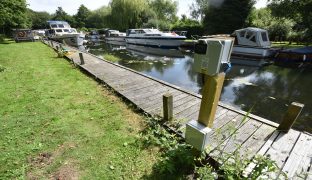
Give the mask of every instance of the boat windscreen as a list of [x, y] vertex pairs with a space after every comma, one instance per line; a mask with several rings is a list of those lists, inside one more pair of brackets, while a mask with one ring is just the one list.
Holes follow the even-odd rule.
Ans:
[[266, 32], [261, 32], [262, 40], [265, 41], [263, 42], [268, 41], [267, 34]]
[[58, 24], [59, 29], [60, 28], [64, 28], [64, 25], [62, 24]]
[[51, 24], [51, 28], [57, 28], [57, 25], [55, 24]]

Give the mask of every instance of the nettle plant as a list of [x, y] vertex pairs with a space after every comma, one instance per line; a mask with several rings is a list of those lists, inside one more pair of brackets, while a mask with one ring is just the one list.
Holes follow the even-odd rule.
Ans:
[[[156, 118], [147, 118], [147, 126], [144, 131], [141, 132], [140, 137], [145, 147], [149, 147], [151, 146], [158, 147], [161, 153], [160, 159], [154, 168], [160, 175], [164, 175], [165, 177], [176, 176], [192, 179], [257, 179], [268, 178], [269, 173], [280, 172], [274, 161], [270, 160], [270, 158], [265, 156], [256, 156], [250, 159], [246, 159], [240, 154], [239, 149], [232, 153], [223, 152], [225, 151], [219, 146], [212, 151], [219, 151], [220, 156], [215, 163], [205, 151], [199, 154], [189, 145], [185, 142], [183, 138], [173, 133], [168, 132], [166, 128], [161, 125], [161, 120]], [[232, 134], [231, 138], [235, 138], [236, 128], [228, 127]], [[246, 168], [253, 163], [254, 165], [251, 172], [246, 173]]]

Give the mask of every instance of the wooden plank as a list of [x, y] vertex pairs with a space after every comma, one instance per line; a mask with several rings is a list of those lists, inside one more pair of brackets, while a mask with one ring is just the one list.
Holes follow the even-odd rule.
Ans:
[[[276, 131], [274, 131], [270, 137], [261, 148], [257, 153], [258, 155], [262, 155], [263, 156], [270, 148], [274, 142], [277, 137], [279, 136], [280, 132]], [[243, 175], [246, 177], [248, 177], [248, 176], [256, 166], [256, 164], [255, 163], [251, 163], [245, 168], [245, 172], [244, 170]]]
[[[142, 107], [147, 108], [151, 106], [156, 104], [161, 103], [161, 100], [159, 100], [158, 96], [151, 96], [145, 99], [138, 99], [138, 104]], [[174, 89], [168, 89], [170, 90], [166, 92], [173, 94], [171, 95], [173, 95], [173, 102], [175, 98], [175, 97], [180, 96], [182, 93], [182, 95], [184, 94], [180, 91], [178, 91]]]
[[[152, 103], [154, 104], [150, 103], [145, 104], [147, 105], [141, 106], [148, 109], [149, 110], [153, 110], [154, 113], [158, 113], [162, 111], [161, 107], [158, 105], [154, 103]], [[174, 94], [173, 99], [173, 105], [175, 109], [177, 103], [178, 102], [183, 99], [189, 96], [189, 95], [185, 93], [181, 93], [183, 94], [180, 94], [176, 96]], [[161, 101], [157, 102], [160, 103], [160, 102]], [[174, 88], [173, 90], [175, 90]]]
[[[239, 152], [243, 158], [252, 159], [255, 155], [266, 142], [270, 137], [275, 130], [275, 128], [271, 126], [265, 125], [267, 124], [262, 124], [257, 130], [251, 137], [249, 137], [247, 141], [243, 143], [239, 150]], [[254, 121], [253, 118], [252, 120]]]
[[237, 129], [244, 125], [245, 123], [249, 121], [249, 118], [245, 118], [244, 116], [240, 115], [238, 115], [238, 116], [229, 121], [228, 123], [223, 126], [219, 128], [214, 129], [210, 136], [209, 135], [209, 139], [211, 139], [209, 146], [209, 148], [207, 151], [207, 153], [211, 152], [217, 148], [226, 140], [231, 136], [235, 128], [236, 129]]
[[161, 94], [160, 97], [162, 100], [162, 95], [168, 92], [168, 88], [165, 86], [160, 86], [162, 87], [152, 88], [154, 89], [148, 88], [150, 87], [140, 89], [135, 91], [130, 91], [127, 93], [125, 93], [126, 96], [134, 101], [144, 99], [149, 97], [153, 97], [153, 96], [157, 97], [157, 95]]
[[[235, 152], [237, 150], [244, 144], [244, 142], [248, 140], [259, 128], [262, 124], [262, 123], [256, 121], [250, 120], [249, 121], [239, 128], [235, 134], [231, 136], [222, 144], [221, 148], [223, 148], [223, 151], [229, 153]], [[254, 153], [255, 154], [257, 151], [254, 152]]]
[[265, 155], [269, 155], [273, 161], [274, 160], [277, 163], [278, 167], [282, 168], [294, 145], [297, 141], [298, 138], [300, 134], [300, 132], [293, 130], [292, 130], [287, 133], [282, 133], [282, 131], [273, 143]]
[[[187, 102], [193, 99], [193, 97], [189, 96], [185, 96], [187, 97], [182, 98], [177, 101], [174, 100], [173, 105], [174, 109], [178, 106], [185, 103], [186, 102]], [[148, 107], [149, 110], [154, 109], [153, 113], [154, 112], [156, 112], [160, 110], [161, 111], [161, 109], [160, 108], [162, 107], [159, 108], [155, 108], [155, 106], [153, 107], [152, 105], [149, 109]]]
[[[290, 154], [290, 153], [298, 139], [300, 134], [300, 132], [293, 130], [291, 130], [287, 133], [285, 133], [281, 132], [277, 138], [275, 140], [265, 155], [270, 156], [270, 159], [274, 161], [280, 169], [282, 169], [286, 161]], [[271, 179], [272, 178], [276, 179], [280, 175], [280, 171], [279, 173], [272, 173], [269, 175]]]
[[181, 105], [174, 108], [174, 115], [175, 115], [183, 111], [187, 111], [188, 109], [189, 108], [196, 104], [200, 103], [200, 100], [196, 98], [194, 98], [189, 101]]
[[128, 91], [134, 91], [141, 88], [145, 86], [145, 87], [149, 86], [151, 87], [155, 86], [155, 82], [151, 81], [146, 82], [142, 81], [139, 81], [135, 83], [131, 82], [123, 84], [121, 84], [115, 88], [121, 93]]
[[303, 174], [308, 172], [312, 158], [312, 137], [309, 135], [302, 133], [301, 133], [299, 138], [292, 151], [283, 168], [283, 172], [287, 173], [289, 179], [295, 178], [299, 175], [303, 175]]
[[200, 104], [200, 102], [197, 103], [184, 111], [180, 112], [176, 114], [175, 113], [175, 118], [177, 119], [186, 118], [191, 115], [195, 113], [199, 112]]

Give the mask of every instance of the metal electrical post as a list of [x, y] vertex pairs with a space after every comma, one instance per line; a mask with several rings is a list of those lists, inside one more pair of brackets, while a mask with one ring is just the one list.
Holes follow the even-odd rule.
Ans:
[[193, 120], [187, 123], [186, 128], [186, 141], [199, 151], [203, 151], [209, 143], [208, 135], [211, 130], [215, 116], [216, 111], [221, 93], [222, 88], [225, 76], [225, 72], [231, 67], [230, 62], [230, 57], [232, 50], [234, 39], [227, 37], [219, 37], [217, 38], [212, 38], [200, 39], [195, 46], [194, 66], [195, 66], [197, 72], [204, 74], [205, 78], [204, 77], [205, 81], [202, 93], [202, 98], [198, 120]]

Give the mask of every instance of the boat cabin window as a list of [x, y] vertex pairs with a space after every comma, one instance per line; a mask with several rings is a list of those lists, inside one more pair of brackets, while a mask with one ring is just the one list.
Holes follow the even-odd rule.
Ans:
[[55, 34], [55, 31], [53, 29], [49, 29], [51, 30], [48, 30], [49, 34]]
[[246, 32], [247, 31], [240, 31], [239, 34], [240, 37], [244, 37]]
[[63, 29], [64, 32], [69, 32], [69, 29]]
[[254, 35], [250, 40], [256, 43], [256, 39]]
[[51, 28], [57, 28], [57, 25], [55, 24], [51, 24]]
[[56, 29], [56, 32], [62, 32], [62, 29]]
[[262, 40], [264, 41], [268, 41], [267, 34], [266, 32], [261, 32]]
[[247, 31], [246, 36], [247, 39], [251, 38], [254, 34], [252, 31]]
[[73, 33], [77, 33], [76, 29], [70, 29], [70, 32]]
[[64, 28], [64, 25], [63, 24], [59, 24], [58, 27], [60, 28]]

